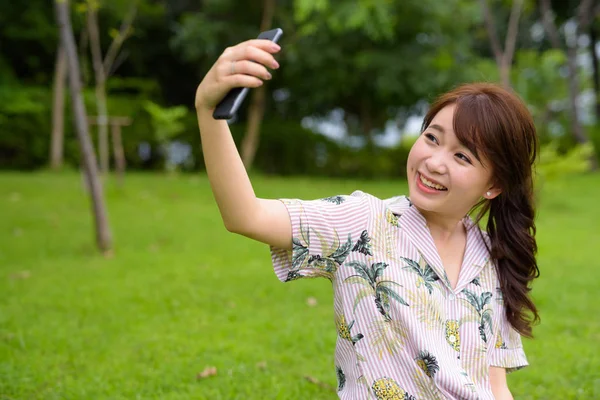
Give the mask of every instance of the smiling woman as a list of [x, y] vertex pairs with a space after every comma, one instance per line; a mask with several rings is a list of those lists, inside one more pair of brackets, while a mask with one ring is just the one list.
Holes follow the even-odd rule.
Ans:
[[[207, 172], [226, 229], [269, 245], [275, 275], [283, 282], [315, 277], [329, 278], [333, 285], [335, 319], [338, 337], [335, 355], [335, 373], [338, 379], [338, 396], [343, 399], [477, 399], [512, 398], [505, 379], [506, 372], [527, 366], [520, 334], [531, 334], [531, 323], [525, 319], [524, 309], [537, 312], [528, 295], [528, 284], [537, 271], [531, 193], [531, 169], [536, 150], [535, 128], [520, 99], [500, 87], [486, 84], [465, 85], [441, 97], [426, 116], [422, 134], [411, 149], [407, 164], [410, 197], [398, 196], [383, 200], [361, 191], [309, 201], [296, 199], [257, 199], [226, 122], [212, 119], [212, 110], [226, 92], [237, 85], [255, 87], [267, 78], [265, 66], [275, 66], [272, 55], [280, 49], [268, 42], [247, 41], [225, 51], [197, 89], [196, 106]], [[490, 213], [486, 236], [468, 215], [481, 201]], [[239, 76], [228, 68], [232, 60], [248, 59], [258, 62], [244, 64], [252, 67]]]

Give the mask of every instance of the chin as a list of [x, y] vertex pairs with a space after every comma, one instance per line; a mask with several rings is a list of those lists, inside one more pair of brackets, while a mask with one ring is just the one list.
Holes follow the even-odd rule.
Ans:
[[409, 187], [409, 194], [408, 196], [412, 204], [419, 209], [427, 211], [435, 211], [440, 208], [439, 202], [432, 199], [426, 198], [421, 195], [416, 188]]
[[432, 212], [436, 212], [440, 210], [440, 205], [436, 202], [428, 199], [424, 199], [420, 196], [418, 195], [414, 195], [416, 196], [410, 196], [411, 203], [416, 207], [421, 210]]

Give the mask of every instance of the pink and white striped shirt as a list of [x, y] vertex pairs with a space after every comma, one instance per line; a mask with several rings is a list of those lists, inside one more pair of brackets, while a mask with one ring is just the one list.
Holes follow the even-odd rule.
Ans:
[[338, 335], [335, 356], [339, 398], [347, 399], [493, 399], [489, 377], [489, 366], [499, 366], [511, 371], [528, 365], [519, 335], [506, 320], [499, 282], [480, 230], [468, 216], [463, 220], [468, 234], [462, 267], [456, 287], [452, 289], [424, 218], [405, 196], [382, 200], [359, 190], [349, 195], [309, 201], [283, 199], [291, 219], [293, 230], [293, 248], [292, 252], [272, 247], [271, 255], [276, 275], [283, 282], [309, 277], [324, 277], [333, 281], [335, 320]]

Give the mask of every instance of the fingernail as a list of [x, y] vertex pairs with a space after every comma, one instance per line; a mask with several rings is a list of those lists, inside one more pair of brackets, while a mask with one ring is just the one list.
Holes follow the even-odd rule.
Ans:
[[279, 66], [279, 65], [277, 61], [274, 61], [272, 65], [274, 69], [275, 67], [275, 69], [280, 67]]
[[271, 74], [267, 72], [267, 79], [271, 79], [272, 77], [272, 75]]
[[273, 44], [273, 49], [276, 50], [280, 50], [281, 48], [279, 45], [275, 44]]

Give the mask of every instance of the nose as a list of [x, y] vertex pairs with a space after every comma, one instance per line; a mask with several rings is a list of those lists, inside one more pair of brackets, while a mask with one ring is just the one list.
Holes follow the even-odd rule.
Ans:
[[437, 174], [442, 175], [447, 172], [447, 167], [446, 160], [444, 154], [438, 151], [433, 153], [430, 157], [425, 160], [425, 164], [428, 171], [433, 174]]

